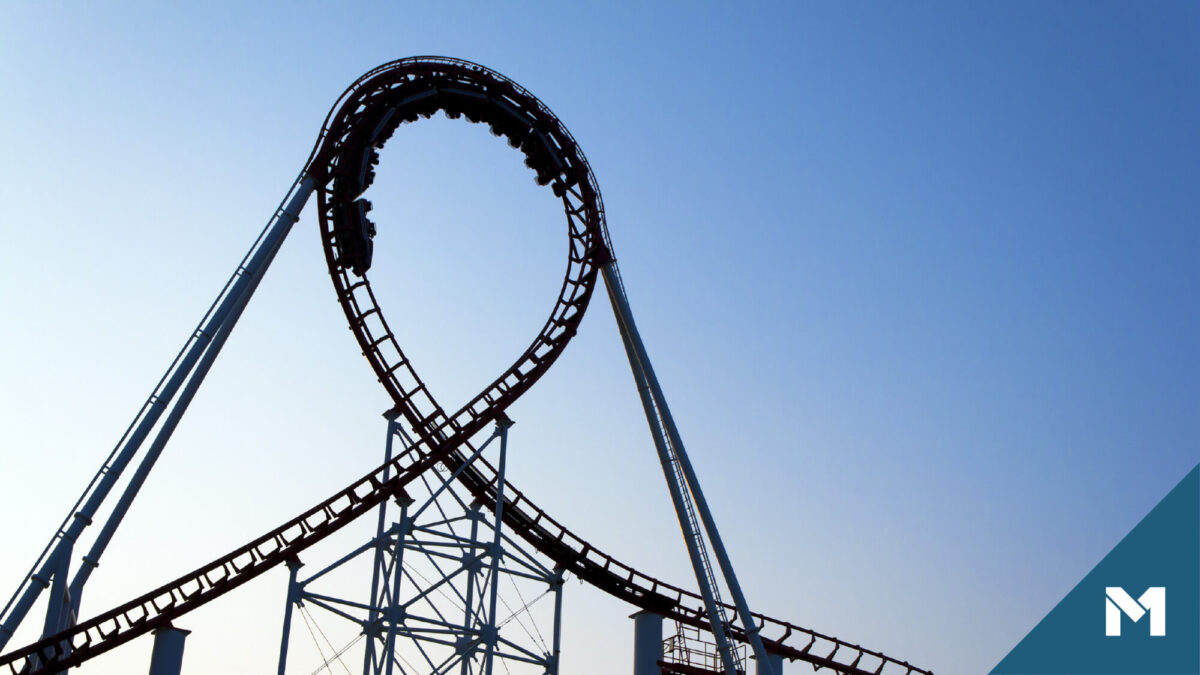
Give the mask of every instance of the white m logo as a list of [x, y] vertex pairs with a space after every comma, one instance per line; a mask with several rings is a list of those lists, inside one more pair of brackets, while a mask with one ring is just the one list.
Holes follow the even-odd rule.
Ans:
[[1106, 636], [1121, 636], [1121, 613], [1126, 614], [1136, 623], [1146, 614], [1150, 614], [1149, 627], [1150, 636], [1166, 636], [1165, 617], [1165, 587], [1150, 587], [1135, 601], [1122, 587], [1105, 587], [1106, 597]]

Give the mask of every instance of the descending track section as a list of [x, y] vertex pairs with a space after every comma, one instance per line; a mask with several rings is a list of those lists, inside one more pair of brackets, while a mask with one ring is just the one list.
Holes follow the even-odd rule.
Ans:
[[[439, 461], [456, 468], [473, 452], [470, 438], [490, 424], [505, 419], [503, 411], [546, 372], [575, 333], [593, 293], [601, 266], [615, 265], [597, 183], [578, 145], [549, 109], [524, 89], [496, 72], [466, 61], [436, 57], [417, 57], [391, 62], [366, 74], [345, 91], [326, 119], [318, 149], [305, 173], [317, 180], [322, 234], [329, 270], [342, 308], [368, 362], [394, 402], [394, 413], [403, 416], [419, 437], [408, 450], [292, 520], [199, 569], [50, 638], [1, 656], [0, 666], [13, 674], [53, 672], [78, 664], [170, 622], [290, 559], [391, 497], [402, 497], [406, 485]], [[562, 202], [567, 221], [569, 252], [566, 275], [551, 314], [529, 347], [486, 388], [451, 415], [438, 404], [394, 338], [366, 278], [372, 262], [374, 226], [366, 197], [380, 149], [399, 125], [440, 112], [487, 125], [523, 153], [539, 184], [547, 185]], [[709, 630], [700, 596], [643, 574], [599, 550], [567, 529], [506, 481], [503, 520], [539, 551], [592, 585], [634, 605]], [[928, 672], [868, 649], [785, 622], [755, 614], [769, 652], [854, 675]], [[475, 462], [459, 478], [478, 500], [494, 507], [499, 474], [485, 462]], [[743, 641], [748, 637], [734, 628], [731, 635]]]

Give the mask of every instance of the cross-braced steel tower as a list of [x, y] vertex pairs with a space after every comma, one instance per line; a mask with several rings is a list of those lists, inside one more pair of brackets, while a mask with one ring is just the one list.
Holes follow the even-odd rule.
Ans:
[[[503, 530], [503, 477], [507, 461], [509, 424], [506, 419], [471, 456], [461, 457], [455, 469], [438, 465], [398, 497], [379, 506], [376, 534], [370, 541], [310, 576], [301, 579], [299, 561], [292, 561], [278, 673], [284, 675], [296, 621], [297, 613], [314, 642], [322, 666], [358, 661], [361, 650], [362, 675], [412, 675], [416, 673], [468, 675], [490, 675], [494, 672], [554, 675], [558, 672], [564, 573], [548, 568], [537, 555]], [[464, 494], [457, 477], [498, 445], [498, 470], [491, 510]], [[322, 589], [322, 582], [349, 568], [361, 574], [361, 560], [370, 560], [370, 591], [366, 601]], [[319, 624], [318, 615], [334, 617], [356, 629], [351, 637], [336, 643]], [[389, 460], [396, 442], [409, 448], [412, 439], [399, 422], [389, 419], [386, 455]]]

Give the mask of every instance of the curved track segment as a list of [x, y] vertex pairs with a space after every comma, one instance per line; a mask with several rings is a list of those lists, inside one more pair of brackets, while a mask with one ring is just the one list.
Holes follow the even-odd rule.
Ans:
[[[394, 412], [404, 417], [417, 433], [418, 441], [408, 450], [296, 518], [203, 567], [57, 635], [0, 657], [0, 666], [14, 674], [58, 671], [78, 664], [176, 619], [302, 552], [392, 496], [402, 496], [405, 485], [438, 462], [458, 467], [473, 450], [469, 440], [489, 424], [504, 419], [504, 410], [548, 370], [574, 334], [594, 290], [599, 266], [614, 264], [599, 190], [586, 159], [566, 129], [540, 101], [508, 79], [475, 63], [436, 57], [416, 57], [392, 62], [367, 73], [344, 92], [324, 124], [318, 150], [305, 172], [317, 178], [323, 241], [330, 272], [340, 303], [366, 357], [395, 404]], [[563, 203], [568, 224], [569, 260], [560, 294], [545, 325], [527, 350], [497, 379], [454, 414], [449, 416], [436, 402], [397, 343], [375, 299], [365, 272], [370, 268], [374, 225], [368, 220], [369, 204], [362, 196], [371, 183], [378, 152], [399, 124], [440, 112], [486, 124], [527, 155], [526, 162]], [[563, 568], [604, 591], [631, 604], [709, 630], [700, 596], [640, 573], [576, 536], [506, 482], [504, 520], [512, 529]], [[880, 653], [782, 621], [756, 614], [769, 652], [852, 675], [928, 672]], [[475, 461], [459, 478], [476, 498], [493, 508], [499, 475], [486, 461]]]

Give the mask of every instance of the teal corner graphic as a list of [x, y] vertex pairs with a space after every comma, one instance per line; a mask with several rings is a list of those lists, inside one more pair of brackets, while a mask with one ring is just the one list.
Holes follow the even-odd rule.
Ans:
[[991, 675], [1195, 675], [1200, 673], [1200, 466], [1196, 467], [991, 671]]

